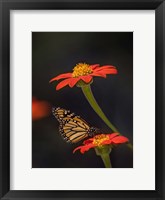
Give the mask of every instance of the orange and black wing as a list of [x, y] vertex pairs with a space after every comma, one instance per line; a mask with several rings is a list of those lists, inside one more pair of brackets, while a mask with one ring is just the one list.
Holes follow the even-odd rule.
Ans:
[[60, 108], [55, 108], [51, 111], [53, 111], [53, 115], [56, 117], [60, 124], [59, 129], [59, 131], [60, 133], [67, 142], [76, 143], [84, 139], [89, 136], [90, 127], [86, 121], [84, 120], [79, 116], [77, 116], [73, 113], [72, 113], [68, 110], [67, 110]]

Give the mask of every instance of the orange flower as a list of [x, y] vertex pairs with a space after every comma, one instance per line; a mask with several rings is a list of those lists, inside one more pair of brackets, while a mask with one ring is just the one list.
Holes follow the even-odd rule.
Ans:
[[84, 141], [83, 144], [85, 145], [81, 146], [80, 146], [74, 149], [73, 153], [79, 149], [82, 154], [86, 151], [87, 151], [92, 148], [99, 147], [104, 147], [102, 146], [107, 145], [120, 144], [125, 143], [129, 141], [128, 138], [127, 138], [123, 136], [118, 135], [118, 133], [114, 133], [110, 134], [101, 134], [94, 136], [94, 137]]
[[32, 103], [32, 120], [37, 120], [42, 118], [45, 117], [49, 116], [51, 112], [51, 107], [49, 103], [45, 101], [42, 101], [38, 100], [34, 97], [33, 96]]
[[108, 65], [100, 67], [99, 68], [99, 64], [90, 65], [85, 63], [79, 63], [73, 68], [73, 72], [71, 73], [67, 73], [61, 74], [55, 77], [50, 80], [50, 83], [54, 81], [57, 81], [61, 79], [66, 79], [62, 81], [57, 85], [56, 90], [58, 90], [66, 86], [67, 85], [69, 85], [71, 88], [77, 84], [80, 80], [87, 84], [91, 82], [93, 80], [93, 76], [98, 76], [106, 78], [106, 75], [109, 74], [117, 74], [117, 70], [114, 66]]

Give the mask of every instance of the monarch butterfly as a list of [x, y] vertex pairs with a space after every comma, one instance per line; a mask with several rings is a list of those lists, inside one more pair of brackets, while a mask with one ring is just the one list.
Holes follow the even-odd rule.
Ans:
[[87, 137], [91, 137], [95, 135], [95, 133], [100, 133], [99, 129], [94, 127], [89, 126], [89, 124], [83, 119], [79, 116], [76, 115], [69, 110], [66, 110], [62, 108], [58, 107], [59, 108], [54, 108], [53, 107], [52, 112], [55, 117], [59, 122], [60, 123], [59, 130], [60, 133], [66, 141], [66, 142], [75, 143], [76, 143], [86, 138]]

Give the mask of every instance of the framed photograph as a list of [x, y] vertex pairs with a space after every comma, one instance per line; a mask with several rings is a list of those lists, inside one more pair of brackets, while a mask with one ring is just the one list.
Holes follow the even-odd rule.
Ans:
[[164, 186], [163, 111], [164, 93], [163, 89], [164, 61], [164, 13], [165, 5], [163, 0], [155, 1], [100, 1], [92, 0], [86, 3], [80, 0], [59, 2], [55, 0], [48, 1], [42, 0], [23, 1], [18, 0], [6, 1], [1, 0], [1, 19], [0, 23], [1, 33], [1, 88], [1, 134], [0, 191], [1, 199], [65, 199], [69, 198], [82, 199], [128, 199], [164, 199]]

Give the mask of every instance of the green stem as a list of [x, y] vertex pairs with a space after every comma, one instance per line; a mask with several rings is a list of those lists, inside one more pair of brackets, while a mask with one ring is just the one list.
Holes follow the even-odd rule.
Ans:
[[[112, 131], [119, 133], [119, 135], [121, 135], [120, 133], [115, 126], [111, 123], [103, 112], [102, 110], [95, 99], [92, 92], [90, 85], [89, 84], [87, 85], [82, 85], [81, 88], [86, 98], [91, 106], [98, 115], [107, 125]], [[131, 149], [133, 149], [132, 144], [128, 143], [127, 146]]]
[[106, 168], [112, 168], [112, 167], [110, 159], [109, 154], [102, 154], [100, 155], [103, 161]]
[[111, 150], [112, 150], [108, 144], [108, 146], [106, 145], [107, 146], [97, 147], [95, 149], [96, 155], [100, 156], [101, 157], [104, 164], [106, 168], [112, 168], [112, 167], [109, 154], [110, 154]]
[[103, 112], [95, 99], [91, 90], [91, 89], [90, 85], [86, 85], [81, 87], [84, 94], [86, 98], [94, 110], [100, 117], [108, 126], [109, 128], [115, 132], [119, 132], [115, 126], [110, 122]]

